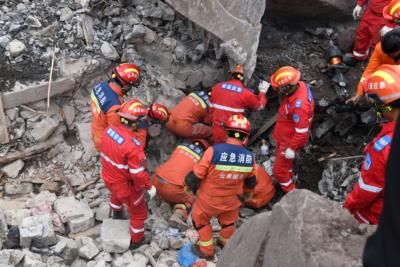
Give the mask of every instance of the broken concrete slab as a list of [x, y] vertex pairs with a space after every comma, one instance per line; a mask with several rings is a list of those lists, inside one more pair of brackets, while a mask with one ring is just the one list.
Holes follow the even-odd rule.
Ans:
[[84, 148], [85, 152], [83, 156], [83, 161], [86, 162], [88, 161], [97, 154], [97, 151], [91, 138], [92, 134], [91, 133], [91, 124], [89, 123], [77, 123], [77, 127], [79, 135], [79, 138]]
[[9, 210], [5, 210], [4, 213], [7, 224], [8, 225], [15, 226], [19, 226], [21, 225], [24, 218], [31, 216], [31, 210], [29, 209], [11, 209]]
[[[257, 56], [257, 51], [261, 29], [261, 19], [264, 13], [266, 1], [262, 0], [247, 1], [245, 0], [232, 1], [226, 0], [208, 0], [202, 1], [200, 5], [196, 0], [167, 0], [166, 2], [172, 6], [177, 11], [201, 27], [215, 35], [223, 41], [227, 41], [235, 39], [239, 45], [247, 55], [244, 65], [247, 77], [250, 77], [255, 68]], [[215, 18], [210, 21], [210, 17]]]
[[59, 240], [57, 244], [56, 244], [54, 248], [54, 252], [62, 254], [64, 260], [67, 265], [71, 264], [78, 256], [79, 251], [78, 250], [78, 245], [76, 241], [65, 237], [59, 236], [58, 238]]
[[24, 257], [24, 253], [22, 251], [14, 249], [6, 249], [0, 251], [0, 265], [3, 264], [7, 264], [12, 266], [16, 266], [21, 262]]
[[[3, 103], [4, 108], [7, 109], [25, 104], [35, 102], [47, 98], [48, 88], [48, 83], [26, 88], [18, 91], [8, 92], [4, 93], [2, 97]], [[52, 89], [49, 96], [53, 96], [55, 95], [64, 93], [74, 89], [76, 84], [76, 82], [72, 79], [60, 79], [60, 80], [52, 82]]]
[[39, 254], [29, 251], [29, 249], [23, 249], [24, 256], [23, 263], [23, 267], [46, 267], [46, 265], [42, 260], [42, 256]]
[[17, 195], [28, 194], [32, 192], [33, 190], [33, 185], [30, 183], [20, 183], [18, 184], [6, 183], [4, 187], [4, 188], [6, 195]]
[[85, 259], [90, 260], [94, 258], [100, 251], [97, 246], [95, 242], [92, 238], [86, 237], [84, 237], [79, 240], [80, 241], [82, 245], [79, 249], [79, 256]]
[[94, 214], [87, 203], [83, 200], [79, 201], [72, 196], [71, 197], [59, 198], [54, 203], [54, 209], [59, 216], [63, 223], [67, 223], [72, 233], [77, 233], [86, 230], [90, 228], [94, 225]]
[[122, 253], [128, 250], [130, 243], [131, 237], [130, 239], [129, 226], [129, 220], [116, 220], [108, 219], [103, 221], [101, 229], [101, 239], [104, 252], [117, 253]]
[[29, 133], [33, 140], [37, 142], [41, 142], [47, 140], [57, 127], [59, 123], [57, 120], [55, 120], [50, 117], [44, 117], [39, 123], [35, 124], [33, 129]]
[[19, 227], [20, 235], [20, 246], [27, 248], [31, 246], [40, 247], [38, 248], [44, 247], [48, 247], [48, 246], [56, 244], [57, 240], [55, 235], [51, 217], [47, 214], [43, 214], [45, 215], [40, 215], [28, 217], [23, 219], [21, 226]]
[[17, 177], [24, 166], [24, 162], [22, 160], [18, 160], [8, 164], [1, 168], [1, 170], [7, 177], [11, 178], [15, 178]]

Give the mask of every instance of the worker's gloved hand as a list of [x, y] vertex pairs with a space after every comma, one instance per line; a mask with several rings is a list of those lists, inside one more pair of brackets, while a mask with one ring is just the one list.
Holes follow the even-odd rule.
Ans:
[[258, 88], [259, 92], [264, 93], [266, 94], [268, 90], [270, 87], [270, 83], [266, 81], [261, 81], [259, 84]]
[[194, 193], [196, 193], [200, 184], [200, 179], [195, 175], [193, 171], [191, 171], [185, 178], [184, 184]]
[[157, 190], [156, 190], [155, 186], [152, 185], [150, 189], [145, 191], [145, 197], [146, 201], [148, 201], [154, 198], [156, 194]]
[[359, 103], [363, 96], [357, 95], [353, 96], [351, 98], [347, 99], [345, 103], [348, 104], [353, 104], [355, 105]]
[[353, 16], [354, 20], [358, 20], [361, 16], [361, 15], [363, 8], [362, 6], [356, 5], [356, 6], [353, 10]]
[[289, 148], [288, 148], [281, 154], [284, 154], [285, 158], [288, 159], [294, 159], [295, 157], [295, 151], [293, 149]]
[[382, 37], [388, 32], [394, 29], [390, 27], [389, 27], [385, 25], [385, 26], [382, 27], [380, 31], [380, 33]]

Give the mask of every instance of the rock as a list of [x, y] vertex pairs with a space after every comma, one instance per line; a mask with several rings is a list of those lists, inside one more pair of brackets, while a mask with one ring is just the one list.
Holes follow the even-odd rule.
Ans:
[[180, 249], [183, 245], [183, 240], [180, 238], [178, 238], [171, 236], [168, 237], [169, 242], [169, 246], [174, 249], [176, 250]]
[[86, 162], [96, 155], [97, 151], [91, 138], [91, 124], [89, 123], [77, 123], [76, 125], [78, 130], [79, 136], [79, 138], [84, 148], [85, 152], [84, 156], [83, 157], [83, 161]]
[[177, 45], [177, 40], [173, 38], [167, 37], [162, 39], [161, 43], [163, 47], [166, 51], [170, 51], [175, 50], [175, 49]]
[[336, 124], [336, 123], [333, 119], [329, 118], [327, 118], [324, 122], [318, 125], [318, 127], [314, 129], [314, 135], [316, 138], [320, 138], [332, 129]]
[[256, 212], [252, 209], [248, 208], [240, 208], [240, 217], [245, 218], [247, 218], [253, 216], [255, 213]]
[[75, 108], [73, 106], [69, 105], [64, 105], [63, 108], [65, 119], [68, 126], [71, 127], [72, 124], [75, 118]]
[[62, 254], [63, 257], [66, 264], [71, 264], [77, 258], [79, 253], [78, 249], [78, 245], [76, 241], [72, 239], [61, 237], [59, 241], [56, 245], [54, 249], [55, 252], [58, 253]]
[[143, 249], [144, 252], [149, 254], [150, 255], [154, 258], [158, 258], [162, 251], [162, 250], [159, 246], [155, 241], [152, 241], [148, 246], [144, 247], [145, 246], [138, 248], [141, 250]]
[[337, 42], [338, 46], [343, 52], [348, 53], [352, 53], [354, 41], [355, 28], [349, 28], [351, 29], [346, 29], [342, 31], [340, 31], [337, 38]]
[[15, 39], [8, 43], [8, 44], [6, 49], [11, 53], [9, 54], [13, 57], [16, 57], [25, 52], [27, 48], [26, 47], [24, 43], [18, 40]]
[[7, 177], [12, 178], [16, 178], [24, 166], [24, 162], [22, 160], [18, 160], [8, 164], [1, 168], [1, 171], [7, 175]]
[[48, 214], [43, 214], [45, 215], [40, 215], [28, 217], [23, 219], [21, 226], [19, 227], [20, 235], [20, 242], [21, 246], [26, 248], [31, 246], [40, 247], [46, 247], [54, 244], [57, 242], [51, 218]]
[[12, 195], [27, 194], [31, 193], [33, 190], [33, 185], [30, 183], [24, 183], [16, 184], [6, 183], [4, 188], [5, 190], [6, 195]]
[[61, 198], [57, 199], [54, 203], [54, 209], [61, 219], [62, 223], [67, 223], [70, 229], [71, 233], [77, 233], [86, 230], [90, 228], [94, 225], [94, 214], [87, 203], [82, 200], [80, 201], [76, 200], [72, 195], [71, 197]]
[[[4, 239], [7, 235], [7, 229], [8, 231], [7, 223], [4, 211], [0, 209], [0, 239]], [[1, 249], [1, 244], [0, 246], [0, 251]]]
[[3, 35], [5, 36], [0, 36], [0, 47], [5, 48], [6, 48], [9, 43], [10, 43], [11, 39], [12, 38], [8, 35]]
[[117, 51], [114, 46], [107, 42], [103, 42], [101, 46], [101, 51], [104, 57], [110, 60], [116, 60], [120, 58], [120, 57]]
[[4, 210], [6, 211], [4, 212], [7, 224], [13, 226], [19, 226], [21, 225], [24, 218], [31, 216], [31, 210], [27, 209], [12, 209], [8, 210]]
[[136, 25], [134, 25], [131, 32], [127, 34], [124, 38], [128, 43], [142, 43], [147, 31], [147, 27], [144, 26], [140, 24]]
[[103, 221], [101, 229], [101, 238], [103, 250], [110, 253], [123, 253], [129, 248], [130, 244], [130, 239], [131, 241], [129, 230], [129, 220], [116, 220], [108, 219]]
[[133, 262], [134, 258], [131, 252], [131, 251], [127, 250], [129, 251], [127, 251], [116, 259], [113, 263], [114, 266], [117, 267], [123, 267], [127, 266], [131, 263]]
[[[274, 206], [272, 212], [259, 214], [246, 221], [235, 233], [224, 249], [218, 262], [218, 266], [266, 266], [270, 267], [287, 266], [320, 267], [361, 266], [360, 261], [366, 237], [358, 234], [358, 222], [345, 210], [339, 207], [338, 203], [324, 198], [307, 190], [294, 190], [283, 197], [281, 201]], [[347, 237], [343, 237], [340, 233], [345, 229], [350, 229]]]
[[93, 239], [88, 237], [85, 237], [80, 239], [82, 245], [79, 250], [79, 256], [85, 259], [90, 260], [93, 258], [100, 252], [94, 240]]
[[361, 113], [361, 122], [365, 123], [363, 124], [368, 124], [373, 122], [376, 121], [376, 113], [375, 108], [368, 109], [370, 110]]
[[175, 251], [163, 251], [162, 253], [157, 260], [157, 266], [163, 267], [170, 266], [180, 266], [177, 262], [177, 256]]
[[228, 58], [232, 59], [235, 64], [235, 65], [240, 64], [244, 64], [247, 58], [247, 54], [243, 48], [241, 47], [236, 39], [231, 39], [221, 44], [221, 48], [223, 49], [224, 53], [224, 54], [228, 56]]
[[14, 266], [18, 265], [22, 260], [24, 256], [24, 254], [23, 252], [19, 250], [10, 249], [0, 250], [0, 265], [3, 264]]
[[101, 205], [96, 209], [95, 210], [95, 219], [99, 221], [103, 221], [109, 218], [110, 216], [110, 206], [107, 204], [103, 204], [105, 205]]
[[130, 262], [129, 267], [146, 267], [149, 261], [147, 257], [139, 253], [135, 253], [133, 256], [132, 262]]
[[35, 17], [31, 15], [29, 16], [25, 19], [25, 20], [24, 24], [34, 28], [38, 28], [42, 27], [42, 25], [38, 18]]
[[60, 186], [58, 182], [49, 180], [47, 181], [41, 185], [40, 190], [41, 191], [47, 191], [55, 193], [58, 193], [60, 190]]
[[[167, 3], [178, 12], [204, 29], [208, 31], [224, 42], [236, 39], [237, 43], [243, 50], [243, 54], [246, 54], [245, 65], [246, 76], [250, 77], [255, 68], [257, 56], [257, 50], [261, 28], [260, 22], [265, 10], [266, 1], [260, 0], [253, 1], [239, 0], [234, 2], [225, 0], [204, 0], [200, 6], [196, 0], [166, 0]], [[216, 25], [215, 20], [209, 18], [218, 18], [218, 22]], [[290, 2], [287, 5], [294, 7]]]
[[45, 118], [40, 121], [40, 122], [35, 124], [33, 128], [30, 132], [31, 137], [36, 141], [39, 142], [47, 140], [53, 132], [54, 132], [58, 125], [58, 121], [55, 120], [50, 117], [45, 117]]
[[67, 21], [73, 17], [74, 16], [74, 12], [69, 8], [67, 7], [65, 7], [60, 10], [60, 16], [59, 20], [62, 21]]
[[102, 252], [99, 253], [95, 258], [96, 261], [100, 261], [101, 260], [107, 262], [112, 262], [113, 260], [113, 259], [110, 253], [102, 251]]
[[40, 254], [32, 253], [29, 249], [25, 249], [23, 250], [24, 256], [23, 263], [23, 267], [46, 267], [46, 264], [42, 261], [42, 257]]

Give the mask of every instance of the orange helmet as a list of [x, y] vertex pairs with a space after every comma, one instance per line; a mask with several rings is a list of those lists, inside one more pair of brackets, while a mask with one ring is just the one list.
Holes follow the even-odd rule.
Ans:
[[388, 20], [393, 21], [400, 20], [400, 0], [393, 0], [386, 6], [385, 6], [382, 13], [384, 18]]
[[123, 86], [125, 85], [129, 85], [138, 86], [140, 83], [140, 70], [136, 65], [127, 63], [122, 63], [115, 68], [112, 75], [112, 78], [117, 79]]
[[243, 65], [237, 65], [234, 70], [231, 71], [233, 77], [241, 81], [243, 81], [244, 77], [244, 72]]
[[388, 104], [399, 99], [400, 99], [400, 66], [396, 65], [392, 65], [384, 64], [379, 67], [368, 79], [366, 86], [366, 91], [368, 95], [376, 95], [384, 104]]
[[226, 120], [225, 125], [225, 130], [228, 131], [240, 132], [246, 134], [244, 135], [249, 135], [250, 133], [251, 127], [250, 123], [246, 117], [244, 115], [240, 114], [234, 114], [236, 115], [232, 115]]
[[139, 100], [131, 100], [122, 104], [118, 112], [118, 115], [126, 119], [134, 122], [146, 116], [148, 112], [148, 111]]
[[154, 119], [160, 122], [165, 122], [167, 121], [169, 117], [169, 113], [168, 109], [164, 105], [157, 103], [153, 104], [152, 104], [150, 108], [149, 115], [150, 119]]
[[196, 146], [200, 144], [205, 148], [203, 149], [207, 149], [210, 145], [210, 144], [207, 140], [203, 139], [195, 139], [191, 142], [196, 145]]
[[298, 83], [300, 79], [301, 74], [300, 71], [293, 67], [289, 66], [285, 66], [280, 68], [271, 76], [270, 81], [272, 87], [275, 91], [277, 90], [281, 87], [288, 85], [294, 85]]

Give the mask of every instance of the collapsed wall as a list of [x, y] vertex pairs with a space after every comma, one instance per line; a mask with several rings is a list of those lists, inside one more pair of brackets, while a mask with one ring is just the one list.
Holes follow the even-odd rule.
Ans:
[[190, 0], [167, 0], [167, 2], [179, 13], [222, 40], [221, 46], [227, 56], [232, 60], [231, 64], [244, 64], [247, 75], [250, 77], [254, 70], [256, 65], [258, 43], [262, 26], [260, 22], [265, 10], [266, 0], [252, 0], [254, 1], [240, 0], [233, 1], [227, 0], [206, 0], [202, 1]]

